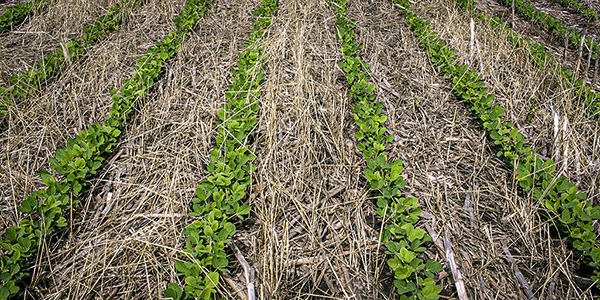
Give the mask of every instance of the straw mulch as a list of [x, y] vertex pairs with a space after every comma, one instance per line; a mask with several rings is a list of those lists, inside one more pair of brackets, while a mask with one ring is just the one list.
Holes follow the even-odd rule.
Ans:
[[34, 10], [34, 14], [22, 24], [15, 27], [9, 32], [0, 35], [0, 83], [4, 82], [4, 76], [9, 76], [15, 73], [22, 73], [31, 68], [32, 65], [46, 54], [54, 51], [65, 45], [72, 37], [81, 36], [83, 27], [91, 24], [119, 1], [115, 0], [83, 1], [57, 0], [52, 2], [49, 6], [40, 10]]
[[590, 37], [594, 38], [597, 42], [600, 37], [600, 19], [596, 20], [591, 20], [585, 16], [569, 8], [566, 8], [559, 3], [552, 1], [532, 1], [532, 5], [539, 10], [557, 18], [562, 22], [564, 26], [576, 29], [589, 38]]
[[[134, 71], [135, 57], [142, 55], [150, 47], [175, 28], [170, 20], [182, 7], [184, 1], [175, 1], [167, 4], [159, 0], [152, 0], [146, 5], [133, 11], [119, 31], [112, 34], [104, 41], [88, 49], [88, 54], [82, 60], [75, 62], [55, 80], [38, 88], [33, 97], [15, 106], [10, 106], [6, 121], [0, 132], [0, 143], [2, 150], [0, 157], [0, 202], [3, 208], [8, 207], [13, 209], [3, 209], [0, 224], [6, 226], [16, 223], [19, 218], [14, 208], [25, 195], [40, 187], [41, 179], [36, 175], [39, 170], [48, 168], [47, 160], [54, 155], [55, 149], [65, 147], [67, 139], [74, 137], [78, 131], [87, 129], [90, 123], [102, 122], [112, 103], [109, 92], [113, 88], [120, 88], [122, 80], [131, 76]], [[78, 10], [76, 4], [71, 10]], [[19, 55], [13, 59], [19, 60]]]
[[[585, 105], [578, 103], [573, 89], [563, 84], [551, 68], [535, 68], [525, 49], [515, 49], [503, 36], [487, 26], [476, 22], [474, 38], [478, 40], [474, 51], [470, 51], [470, 18], [451, 1], [427, 1], [418, 6], [418, 13], [430, 20], [434, 30], [455, 49], [462, 62], [468, 62], [483, 75], [491, 91], [497, 95], [497, 100], [506, 110], [506, 119], [516, 124], [534, 149], [547, 158], [557, 158], [557, 170], [571, 179], [583, 191], [588, 193], [588, 199], [597, 205], [599, 190], [598, 158], [600, 154], [597, 141], [600, 128], [597, 120], [590, 118]], [[547, 294], [562, 298], [569, 294], [585, 299], [592, 297], [592, 291], [585, 292], [592, 282], [581, 277], [582, 273], [578, 264], [569, 259], [572, 255], [556, 237], [555, 230], [535, 208], [537, 204], [521, 200], [512, 193], [505, 214], [515, 223], [509, 233], [518, 232], [517, 248], [522, 251], [520, 260], [525, 264], [522, 271], [526, 274], [539, 298]], [[555, 123], [550, 107], [554, 110], [559, 122]]]
[[[598, 187], [600, 160], [600, 149], [598, 145], [600, 126], [597, 120], [589, 115], [587, 106], [582, 103], [571, 86], [566, 86], [562, 80], [556, 76], [557, 71], [549, 67], [545, 68], [536, 67], [525, 49], [515, 49], [510, 43], [506, 42], [503, 35], [476, 21], [474, 36], [480, 48], [470, 49], [470, 37], [469, 18], [461, 9], [453, 5], [451, 1], [431, 1], [430, 6], [436, 5], [446, 7], [439, 13], [428, 13], [426, 9], [421, 10], [431, 21], [441, 38], [449, 42], [463, 62], [470, 62], [486, 80], [491, 92], [496, 93], [497, 99], [506, 109], [506, 119], [516, 124], [536, 151], [547, 158], [554, 158], [558, 165], [557, 169], [562, 172], [578, 185], [579, 189], [588, 193], [592, 199], [596, 199], [600, 191]], [[447, 22], [453, 26], [446, 26]]]
[[[254, 208], [246, 220], [236, 223], [238, 230], [233, 239], [256, 272], [256, 295], [258, 299], [395, 299], [390, 270], [376, 236], [381, 227], [363, 172], [366, 164], [356, 148], [354, 121], [344, 73], [337, 65], [342, 57], [335, 37], [334, 13], [325, 0], [282, 0], [264, 43], [265, 72], [259, 120], [250, 142], [257, 157], [257, 170], [246, 201]], [[167, 64], [165, 73], [126, 126], [124, 137], [97, 177], [90, 181], [93, 188], [69, 216], [70, 226], [45, 244], [26, 296], [31, 299], [159, 299], [169, 282], [181, 283], [173, 266], [187, 240], [181, 233], [190, 219], [187, 215], [196, 185], [206, 178], [205, 168], [215, 139], [216, 112], [226, 101], [224, 94], [252, 26], [252, 12], [260, 0], [215, 1], [194, 32], [186, 38], [175, 58]], [[588, 283], [536, 205], [520, 194], [511, 169], [498, 159], [485, 133], [462, 102], [453, 96], [448, 81], [435, 70], [402, 17], [387, 0], [357, 0], [348, 2], [349, 18], [356, 20], [357, 40], [366, 46], [359, 54], [372, 66], [370, 75], [388, 118], [386, 126], [395, 139], [386, 150], [390, 159], [404, 159], [407, 196], [417, 196], [424, 211], [420, 227], [449, 240], [470, 299], [526, 299], [515, 272], [519, 269], [538, 299], [592, 298], [591, 292], [582, 292]], [[40, 187], [36, 172], [47, 167], [46, 160], [78, 130], [103, 119], [111, 103], [107, 92], [131, 74], [134, 58], [174, 28], [168, 20], [181, 9], [184, 0], [166, 3], [155, 0], [128, 16], [126, 25], [101, 45], [93, 47], [87, 60], [73, 65], [59, 81], [42, 88], [36, 100], [11, 109], [8, 128], [0, 134], [3, 150], [0, 184], [3, 229], [19, 219], [14, 207], [26, 193]], [[598, 128], [578, 104], [572, 104], [572, 91], [557, 84], [550, 70], [532, 68], [523, 50], [511, 48], [502, 37], [478, 23], [475, 27], [481, 53], [469, 58], [469, 19], [448, 0], [429, 0], [415, 7], [455, 49], [458, 55], [480, 69], [507, 111], [507, 117], [519, 124], [531, 142], [548, 156], [564, 155], [565, 143], [569, 145], [567, 173], [596, 199], [598, 177], [591, 164], [600, 157], [593, 145]], [[443, 299], [457, 299], [454, 281], [442, 250], [432, 242], [426, 255], [445, 264], [438, 283], [444, 287]], [[552, 117], [544, 107], [550, 105], [570, 121], [561, 144], [554, 144]], [[229, 277], [243, 287], [240, 265], [231, 254]], [[230, 283], [222, 281], [217, 290], [227, 299], [241, 299]], [[525, 122], [532, 96], [536, 97], [531, 119]]]
[[325, 1], [280, 1], [278, 13], [267, 40], [266, 67], [267, 77], [256, 143], [258, 155], [256, 176], [257, 188], [251, 197], [251, 203], [255, 210], [256, 224], [244, 231], [239, 238], [251, 260], [256, 262], [258, 299], [321, 299], [378, 298], [385, 297], [386, 291], [380, 286], [380, 272], [385, 266], [380, 257], [383, 253], [377, 246], [373, 204], [362, 177], [363, 161], [355, 146], [351, 103], [348, 96], [344, 73], [336, 64], [341, 58], [340, 45], [335, 39], [334, 13]]
[[[512, 173], [495, 155], [486, 135], [478, 125], [464, 104], [453, 96], [447, 80], [437, 73], [403, 19], [387, 1], [373, 1], [370, 6], [366, 0], [357, 3], [351, 8], [352, 17], [357, 20], [359, 40], [365, 45], [364, 55], [371, 68], [371, 76], [377, 84], [381, 100], [386, 104], [390, 131], [395, 137], [395, 144], [390, 150], [392, 158], [402, 158], [406, 166], [404, 173], [407, 177], [408, 193], [418, 198], [427, 214], [424, 223], [431, 228], [430, 232], [448, 238], [463, 276], [470, 299], [525, 299], [524, 295], [504, 254], [505, 250], [518, 257], [530, 255], [527, 244], [519, 239], [535, 240], [536, 236], [523, 224], [524, 216], [534, 214], [535, 207], [515, 193], [516, 186], [511, 179]], [[444, 294], [453, 298], [457, 297], [450, 269], [446, 263], [441, 278]], [[446, 253], [438, 248], [431, 249], [437, 260], [445, 262]], [[532, 274], [542, 273], [544, 264], [536, 264], [531, 269]], [[515, 214], [515, 209], [523, 207], [523, 211]]]
[[[230, 71], [238, 60], [237, 53], [242, 51], [251, 29], [252, 10], [256, 5], [256, 1], [239, 1], [234, 3], [216, 3], [202, 19], [194, 32], [186, 38], [175, 59], [169, 62], [164, 75], [126, 126], [124, 137], [98, 179], [93, 181], [95, 189], [82, 203], [74, 219], [72, 232], [68, 232], [44, 254], [44, 264], [36, 276], [35, 295], [41, 299], [159, 299], [169, 282], [177, 282], [174, 260], [182, 258], [178, 252], [186, 246], [181, 232], [189, 221], [187, 214], [196, 185], [206, 176], [204, 172], [213, 143], [217, 109], [227, 101], [223, 96], [231, 76]], [[224, 295], [228, 295], [227, 290], [222, 288]]]
[[[505, 120], [515, 123], [526, 139], [538, 153], [557, 162], [557, 169], [571, 179], [583, 191], [587, 192], [595, 200], [600, 192], [598, 185], [600, 166], [600, 148], [598, 144], [600, 125], [597, 119], [590, 116], [588, 106], [582, 103], [573, 88], [565, 84], [563, 80], [556, 75], [559, 71], [550, 67], [540, 68], [534, 64], [526, 49], [517, 49], [505, 39], [504, 35], [484, 24], [476, 21], [474, 34], [475, 46], [471, 49], [470, 17], [451, 1], [427, 1], [429, 7], [421, 6], [420, 13], [430, 20], [442, 39], [446, 41], [455, 49], [462, 63], [470, 63], [485, 79], [491, 92], [496, 94], [496, 100], [506, 109]], [[431, 7], [435, 5], [444, 9], [434, 13]]]
[[[513, 19], [511, 9], [506, 7], [496, 0], [483, 0], [478, 2], [478, 7], [488, 15], [494, 17], [499, 17], [508, 25], [514, 22], [512, 26], [513, 30], [537, 43], [545, 46], [547, 52], [551, 53], [555, 59], [559, 61], [566, 67], [573, 71], [576, 69], [577, 62], [579, 59], [579, 50], [573, 50], [571, 45], [567, 52], [566, 61], [564, 55], [565, 52], [564, 41], [559, 39], [552, 33], [544, 29], [538, 25], [530, 22], [522, 17], [516, 11]], [[570, 27], [579, 30], [588, 37], [592, 36], [595, 40], [595, 44], [600, 42], [599, 30], [600, 26], [599, 21], [591, 21], [556, 4], [551, 2], [534, 2], [534, 6], [539, 8], [562, 21], [564, 26]], [[595, 69], [594, 60], [588, 68], [588, 57], [583, 56], [581, 62], [579, 73], [582, 78], [588, 69], [587, 77], [588, 85], [593, 77]], [[600, 90], [600, 85], [597, 85], [595, 89]]]

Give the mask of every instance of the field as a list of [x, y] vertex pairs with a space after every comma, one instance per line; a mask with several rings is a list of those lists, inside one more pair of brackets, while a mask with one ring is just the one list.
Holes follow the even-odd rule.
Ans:
[[[600, 299], [600, 168], [600, 46], [600, 4], [590, 0], [516, 0], [514, 14], [509, 0], [226, 0], [35, 0], [0, 0], [0, 300], [11, 299], [426, 299]], [[21, 4], [22, 18], [4, 17]]]

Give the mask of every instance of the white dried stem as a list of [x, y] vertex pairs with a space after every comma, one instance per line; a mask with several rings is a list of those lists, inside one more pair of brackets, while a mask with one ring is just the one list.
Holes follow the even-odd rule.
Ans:
[[594, 41], [592, 38], [592, 42], [589, 49], [589, 53], [587, 62], [587, 66], [584, 73], [584, 84], [585, 82], [589, 78], [588, 75], [591, 65], [591, 60], [593, 52]]
[[474, 47], [475, 47], [474, 42], [474, 28], [475, 26], [473, 18], [471, 18], [470, 21], [470, 59], [471, 63], [473, 61], [474, 51], [475, 50]]
[[455, 260], [453, 251], [451, 245], [451, 243], [447, 236], [445, 236], [444, 239], [446, 258], [447, 261], [450, 266], [459, 298], [461, 300], [468, 300], [468, 297], [466, 291], [465, 285], [463, 280], [462, 275]]
[[560, 115], [554, 110], [552, 106], [548, 106], [551, 112], [553, 117], [554, 131], [553, 130], [554, 136], [554, 161], [557, 162], [560, 160], [560, 150], [559, 152], [560, 146], [559, 147], [560, 143], [558, 132], [559, 134], [560, 126]]
[[234, 251], [235, 255], [237, 259], [241, 265], [244, 271], [244, 275], [246, 282], [247, 288], [247, 292], [248, 300], [255, 300], [255, 289], [254, 285], [255, 277], [254, 269], [248, 264], [243, 255], [239, 249], [232, 240], [230, 244]]
[[569, 41], [569, 37], [567, 33], [565, 36], [565, 39], [564, 51], [563, 58], [563, 62], [566, 63], [567, 59], [568, 51]]
[[568, 132], [568, 119], [565, 115], [563, 118], [562, 139], [562, 141], [564, 145], [563, 164], [563, 171], [565, 175], [567, 174], [568, 170], [568, 161], [569, 153]]
[[507, 257], [507, 259], [512, 265], [515, 276], [521, 285], [525, 292], [529, 300], [530, 299], [534, 299], [534, 295], [530, 287], [522, 273], [516, 264], [514, 259], [508, 249], [505, 248], [504, 251]]
[[581, 61], [583, 53], [583, 49], [585, 41], [585, 35], [583, 35], [581, 41], [577, 63], [575, 71], [576, 76], [577, 75], [579, 74], [579, 70], [581, 63]]
[[597, 56], [596, 58], [595, 65], [595, 69], [592, 81], [591, 87], [595, 90], [596, 90], [596, 86], [598, 78], [598, 72], [599, 66], [600, 56]]

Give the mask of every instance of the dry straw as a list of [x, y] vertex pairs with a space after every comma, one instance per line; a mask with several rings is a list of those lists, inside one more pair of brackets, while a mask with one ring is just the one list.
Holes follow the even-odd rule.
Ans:
[[387, 292], [381, 286], [379, 278], [382, 262], [377, 255], [375, 215], [362, 178], [363, 163], [353, 140], [353, 122], [343, 71], [336, 66], [341, 57], [340, 45], [334, 38], [335, 27], [333, 23], [334, 13], [325, 1], [280, 1], [278, 13], [268, 40], [265, 91], [257, 143], [258, 161], [256, 198], [251, 200], [257, 216], [256, 224], [247, 230], [246, 245], [251, 260], [257, 262], [257, 299], [315, 299], [326, 298], [339, 299], [384, 297]]
[[59, 0], [51, 1], [51, 5], [42, 11], [37, 11], [23, 24], [0, 36], [0, 76], [0, 83], [4, 83], [3, 76], [18, 73], [22, 73], [29, 69], [31, 65], [48, 53], [56, 50], [75, 36], [81, 36], [83, 27], [90, 24], [119, 1], [113, 0], [87, 1], [78, 1]]
[[[167, 67], [164, 76], [154, 87], [154, 92], [145, 99], [145, 104], [128, 123], [120, 149], [124, 150], [116, 156], [96, 182], [96, 189], [85, 202], [84, 213], [78, 216], [71, 242], [65, 245], [66, 238], [58, 242], [62, 247], [48, 258], [50, 262], [45, 270], [54, 269], [53, 276], [48, 272], [40, 277], [50, 278], [39, 292], [46, 299], [158, 299], [169, 282], [177, 282], [174, 260], [180, 257], [179, 253], [184, 247], [183, 227], [190, 221], [186, 215], [196, 186], [205, 176], [204, 169], [209, 160], [209, 151], [212, 147], [215, 128], [216, 112], [226, 101], [223, 95], [239, 52], [244, 48], [245, 38], [252, 29], [251, 14], [256, 2], [241, 1], [232, 3], [217, 3], [210, 6], [211, 10], [200, 21], [196, 30], [186, 37], [176, 57]], [[169, 18], [180, 10], [184, 1], [177, 1], [171, 10], [156, 1], [149, 8], [157, 10], [151, 14]], [[229, 288], [218, 287], [224, 295], [229, 295]]]
[[[40, 180], [36, 175], [39, 170], [46, 169], [48, 159], [54, 155], [55, 149], [64, 147], [67, 139], [74, 137], [77, 131], [86, 129], [92, 122], [102, 122], [112, 103], [108, 91], [112, 88], [120, 86], [121, 79], [132, 76], [135, 59], [174, 28], [169, 19], [181, 8], [183, 1], [166, 5], [161, 1], [151, 1], [146, 5], [134, 10], [127, 17], [120, 30], [109, 36], [107, 40], [90, 48], [86, 57], [68, 68], [58, 79], [47, 85], [41, 86], [31, 100], [10, 108], [8, 117], [0, 135], [3, 154], [0, 158], [0, 195], [2, 203], [14, 207], [25, 195], [38, 188]], [[41, 57], [44, 49], [28, 49]], [[13, 211], [9, 217], [13, 222], [17, 219]], [[35, 26], [33, 21], [26, 26]], [[76, 6], [68, 11], [78, 10]], [[5, 48], [10, 44], [0, 44]], [[86, 11], [83, 6], [80, 11]], [[18, 55], [13, 60], [19, 60]]]
[[[598, 159], [600, 153], [597, 144], [599, 128], [597, 120], [590, 118], [585, 105], [578, 103], [576, 94], [570, 86], [566, 86], [561, 79], [556, 77], [556, 70], [536, 67], [525, 49], [515, 49], [512, 44], [508, 43], [503, 35], [480, 23], [476, 23], [475, 36], [480, 45], [482, 67], [474, 63], [486, 81], [490, 91], [496, 94], [496, 99], [506, 110], [506, 120], [516, 123], [519, 130], [541, 155], [554, 158], [554, 154], [558, 152], [562, 160], [557, 162], [566, 176], [578, 181], [579, 190], [587, 192], [591, 201], [598, 201]], [[577, 263], [570, 259], [570, 254], [556, 236], [555, 230], [535, 208], [537, 204], [521, 198], [511, 177], [506, 178], [506, 185], [512, 192], [506, 195], [507, 199], [495, 199], [494, 201], [505, 207], [501, 211], [500, 224], [506, 224], [502, 231], [509, 239], [497, 245], [501, 248], [508, 247], [537, 298], [555, 297], [563, 300], [568, 294], [582, 299], [591, 299], [591, 292], [586, 289], [593, 283], [590, 280], [580, 277], [582, 274]], [[430, 20], [434, 30], [440, 33], [441, 38], [457, 50], [457, 54], [464, 62], [469, 58], [470, 18], [451, 1], [428, 1], [419, 5], [418, 14]], [[501, 273], [505, 277], [495, 282], [514, 281], [517, 275], [512, 269], [500, 268], [501, 265], [511, 267], [505, 263], [507, 259], [501, 250], [496, 261], [503, 263], [497, 266], [504, 271]], [[506, 296], [508, 298], [524, 299], [526, 290], [518, 285], [501, 286], [500, 293], [505, 289], [507, 293], [522, 292], [524, 295]], [[554, 109], [560, 120], [557, 143], [554, 138], [554, 117], [550, 108]], [[482, 289], [478, 287], [471, 293], [475, 294]], [[477, 281], [466, 279], [474, 284]]]
[[[233, 238], [250, 265], [255, 269], [257, 299], [394, 299], [389, 271], [375, 237], [381, 228], [362, 171], [365, 165], [355, 146], [352, 108], [342, 70], [336, 66], [342, 55], [334, 35], [333, 13], [325, 0], [282, 0], [265, 44], [265, 75], [259, 120], [252, 143], [257, 154], [255, 180], [247, 198], [254, 210]], [[216, 111], [225, 103], [224, 92], [251, 28], [252, 12], [259, 0], [216, 1], [166, 68], [166, 72], [126, 127], [124, 138], [93, 184], [94, 189], [71, 216], [73, 226], [44, 245], [28, 294], [34, 299], [158, 299], [168, 282], [178, 281], [173, 265], [184, 245], [183, 228], [190, 220], [187, 214], [196, 184], [201, 183], [215, 137]], [[371, 66], [371, 77], [388, 116], [386, 126], [396, 139], [387, 151], [392, 159], [404, 159], [408, 194], [418, 197], [425, 212], [423, 223], [439, 236], [448, 236], [470, 299], [526, 299], [515, 269], [528, 281], [536, 298], [565, 299], [567, 294], [590, 300], [571, 258], [533, 203], [519, 195], [511, 169], [496, 157], [483, 131], [428, 60], [402, 18], [387, 0], [349, 1], [349, 18], [357, 20], [357, 40], [366, 45], [360, 54]], [[101, 121], [111, 103], [107, 92], [131, 74], [133, 59], [174, 28], [168, 20], [180, 10], [184, 1], [154, 1], [133, 11], [120, 31], [90, 50], [88, 58], [73, 65], [57, 82], [41, 88], [36, 98], [12, 110], [7, 129], [0, 134], [2, 149], [0, 168], [1, 229], [17, 220], [15, 206], [25, 194], [40, 186], [36, 171], [43, 169], [54, 150], [92, 122]], [[472, 56], [500, 101], [537, 149], [548, 157], [565, 148], [554, 144], [553, 117], [546, 107], [551, 104], [561, 118], [568, 117], [568, 127], [558, 135], [569, 147], [569, 174], [581, 177], [580, 187], [597, 199], [598, 167], [597, 126], [572, 99], [575, 93], [558, 82], [550, 70], [533, 68], [525, 51], [507, 45], [504, 37], [475, 22], [476, 54]], [[57, 2], [82, 14], [78, 23], [64, 23], [48, 21], [60, 9], [33, 17], [27, 31], [52, 31], [52, 37], [37, 37], [24, 47], [14, 33], [0, 39], [0, 49], [11, 49], [18, 59], [9, 63], [23, 70], [46, 51], [54, 49], [78, 27], [94, 19], [109, 2]], [[433, 27], [466, 59], [470, 57], [470, 19], [448, 0], [430, 0], [421, 4], [418, 13], [432, 20]], [[453, 297], [454, 282], [447, 268], [440, 277], [445, 297]], [[229, 275], [232, 281], [243, 283], [242, 270], [230, 252], [234, 268]], [[426, 255], [445, 262], [445, 251], [432, 246]], [[222, 294], [234, 300], [234, 289], [223, 281], [219, 287]], [[507, 249], [515, 262], [508, 261]]]

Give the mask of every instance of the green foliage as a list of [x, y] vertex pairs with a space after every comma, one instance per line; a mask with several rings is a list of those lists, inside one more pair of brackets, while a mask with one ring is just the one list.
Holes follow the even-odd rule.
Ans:
[[23, 101], [33, 94], [34, 91], [43, 83], [55, 78], [72, 62], [81, 58], [85, 55], [87, 47], [105, 39], [108, 34], [118, 29], [122, 21], [124, 14], [133, 7], [138, 6], [146, 2], [148, 0], [123, 0], [111, 8], [105, 15], [101, 17], [92, 24], [83, 28], [84, 33], [81, 38], [74, 38], [67, 43], [64, 50], [61, 48], [44, 56], [44, 58], [34, 64], [33, 68], [25, 74], [14, 74], [9, 78], [8, 87], [0, 87], [0, 117], [5, 116], [9, 105]]
[[577, 0], [553, 0], [559, 3], [563, 6], [574, 10], [578, 13], [584, 16], [593, 21], [598, 19], [600, 17], [600, 13], [590, 8], [584, 3], [581, 2]]
[[1, 33], [14, 26], [16, 26], [24, 22], [28, 16], [30, 16], [34, 9], [40, 8], [44, 4], [45, 0], [37, 0], [35, 1], [20, 3], [14, 5], [6, 8], [4, 13], [0, 17], [0, 33]]
[[175, 284], [170, 284], [164, 295], [176, 299], [212, 299], [216, 293], [216, 287], [219, 281], [219, 272], [225, 271], [228, 264], [225, 247], [236, 230], [233, 220], [241, 220], [250, 213], [252, 207], [239, 203], [245, 198], [247, 187], [252, 184], [251, 174], [256, 168], [251, 162], [256, 158], [246, 145], [253, 139], [251, 133], [257, 122], [259, 106], [258, 101], [261, 95], [260, 85], [265, 79], [262, 63], [263, 48], [256, 42], [265, 35], [265, 30], [271, 23], [271, 18], [277, 7], [277, 2], [273, 0], [263, 0], [263, 4], [252, 13], [258, 17], [254, 21], [254, 30], [250, 35], [250, 40], [245, 51], [240, 53], [236, 69], [232, 70], [234, 77], [225, 95], [229, 101], [217, 113], [220, 120], [214, 149], [210, 152], [211, 160], [207, 168], [208, 177], [196, 187], [196, 197], [192, 198], [193, 206], [189, 215], [196, 218], [183, 232], [188, 238], [185, 251], [186, 261], [178, 261], [175, 265], [179, 275], [185, 276], [185, 284], [183, 290]]
[[[95, 123], [90, 126], [87, 131], [80, 131], [76, 137], [67, 141], [67, 146], [63, 149], [57, 149], [55, 157], [49, 160], [51, 173], [45, 170], [39, 173], [46, 188], [33, 193], [24, 200], [18, 210], [28, 216], [16, 226], [9, 227], [0, 239], [1, 256], [0, 263], [0, 300], [5, 300], [19, 292], [18, 284], [26, 277], [30, 275], [28, 269], [42, 241], [46, 236], [67, 225], [67, 221], [63, 215], [65, 210], [71, 209], [77, 202], [76, 197], [80, 195], [88, 185], [86, 179], [95, 174], [101, 166], [105, 156], [112, 152], [128, 115], [132, 112], [137, 100], [143, 97], [163, 70], [164, 62], [174, 56], [181, 42], [181, 37], [190, 31], [206, 9], [205, 0], [188, 0], [182, 15], [190, 17], [175, 19], [176, 24], [186, 24], [190, 26], [181, 26], [181, 30], [168, 35], [149, 50], [147, 54], [139, 58], [133, 78], [124, 80], [119, 93], [115, 90], [110, 90], [114, 101], [110, 114], [103, 125]], [[226, 223], [223, 230], [232, 230]], [[242, 213], [246, 211], [244, 207], [237, 209]], [[98, 37], [87, 36], [88, 41]], [[56, 179], [55, 174], [60, 175], [61, 180]]]
[[[589, 108], [590, 115], [596, 117], [600, 116], [600, 93], [595, 92], [590, 86], [584, 85], [584, 81], [570, 70], [564, 67], [550, 54], [546, 51], [545, 46], [536, 43], [525, 37], [522, 37], [511, 29], [497, 17], [492, 18], [480, 12], [475, 12], [475, 16], [479, 19], [493, 27], [503, 31], [506, 35], [506, 38], [517, 47], [528, 49], [535, 64], [546, 69], [549, 63], [553, 68], [558, 70], [558, 76], [562, 78], [567, 86], [572, 86], [575, 93], [579, 96], [578, 101], [583, 101]], [[455, 0], [464, 8], [469, 10], [474, 9], [476, 2], [469, 0]], [[591, 40], [587, 40], [588, 45], [591, 44]]]
[[[583, 35], [574, 29], [563, 26], [563, 23], [558, 18], [540, 11], [528, 2], [523, 0], [515, 0], [515, 9], [519, 14], [533, 23], [538, 25], [554, 34], [558, 37], [562, 39], [568, 38], [571, 46], [576, 49], [580, 46]], [[584, 49], [584, 53], [588, 53], [592, 51], [594, 59], [598, 58], [600, 53], [600, 47], [596, 44], [593, 49]], [[512, 0], [500, 0], [501, 3], [508, 7], [512, 6]], [[585, 40], [587, 45], [591, 45], [592, 40], [589, 38]]]
[[181, 288], [177, 284], [171, 283], [170, 283], [167, 289], [166, 291], [165, 289], [164, 296], [166, 298], [170, 298], [173, 300], [180, 300], [183, 295], [183, 292]]
[[382, 112], [382, 103], [375, 100], [374, 85], [368, 83], [369, 66], [363, 62], [357, 53], [363, 47], [354, 42], [354, 23], [346, 18], [345, 0], [332, 0], [332, 6], [336, 12], [337, 38], [342, 43], [343, 60], [338, 65], [344, 70], [350, 89], [350, 96], [355, 103], [353, 107], [355, 123], [360, 129], [354, 134], [359, 142], [357, 147], [362, 153], [367, 163], [367, 167], [364, 172], [372, 190], [377, 194], [377, 213], [387, 224], [379, 238], [387, 249], [386, 253], [392, 257], [387, 262], [394, 272], [394, 284], [401, 299], [439, 299], [438, 295], [442, 288], [434, 282], [434, 274], [442, 269], [440, 263], [430, 260], [425, 262], [420, 258], [426, 249], [423, 244], [432, 238], [421, 229], [417, 229], [413, 226], [418, 222], [421, 211], [418, 207], [418, 199], [402, 197], [401, 192], [406, 183], [401, 175], [403, 168], [402, 160], [389, 162], [384, 152], [386, 144], [393, 140], [393, 136], [386, 134], [386, 129], [382, 124], [388, 119]]
[[[476, 17], [494, 27], [501, 29], [506, 33], [507, 39], [517, 47], [523, 47], [529, 50], [534, 62], [541, 67], [546, 67], [549, 63], [558, 70], [560, 76], [568, 86], [572, 86], [574, 91], [589, 108], [591, 115], [596, 117], [600, 116], [600, 93], [595, 92], [590, 86], [586, 86], [583, 80], [567, 68], [561, 66], [552, 55], [547, 52], [544, 46], [536, 43], [527, 38], [523, 37], [516, 33], [505, 24], [497, 17], [492, 18], [480, 12], [475, 12]], [[523, 13], [526, 17], [548, 29], [552, 29], [559, 37], [563, 38], [569, 35], [572, 47], [579, 47], [581, 40], [584, 37], [575, 30], [563, 27], [561, 22], [555, 18], [539, 11], [528, 3], [521, 0], [516, 0], [515, 4], [518, 11]], [[466, 9], [474, 9], [476, 2], [469, 0], [456, 0]], [[600, 46], [595, 42], [593, 49], [595, 58], [600, 58]], [[501, 2], [508, 6], [512, 4], [512, 0], [502, 0]], [[591, 46], [592, 40], [586, 38], [586, 44]]]
[[592, 206], [586, 199], [587, 195], [583, 193], [578, 193], [575, 185], [569, 182], [567, 178], [563, 176], [557, 177], [553, 174], [555, 170], [555, 163], [551, 160], [545, 161], [541, 158], [529, 147], [525, 145], [523, 136], [512, 123], [503, 122], [501, 118], [504, 114], [504, 109], [498, 104], [493, 104], [493, 94], [488, 94], [488, 89], [484, 87], [484, 82], [477, 72], [469, 70], [469, 66], [463, 65], [458, 65], [456, 59], [448, 55], [448, 47], [438, 38], [436, 33], [431, 31], [428, 24], [409, 10], [403, 10], [411, 28], [418, 37], [434, 64], [452, 80], [455, 95], [473, 105], [471, 109], [480, 120], [483, 126], [489, 134], [498, 150], [498, 156], [503, 158], [510, 166], [516, 166], [515, 172], [517, 180], [524, 191], [533, 199], [543, 205], [551, 218], [555, 216], [556, 224], [564, 234], [564, 239], [570, 242], [576, 253], [580, 255], [583, 262], [587, 263], [594, 268], [593, 280], [600, 278], [600, 248], [596, 247], [593, 221], [600, 219], [600, 206]]
[[[549, 31], [559, 38], [563, 40], [567, 38], [571, 47], [578, 49], [581, 43], [583, 36], [578, 30], [566, 27], [563, 24], [558, 18], [540, 11], [528, 2], [523, 0], [515, 0], [515, 9], [519, 14], [533, 23], [536, 24]], [[596, 43], [592, 49], [584, 48], [584, 54], [587, 56], [591, 50], [592, 52], [594, 60], [600, 58], [600, 46]], [[512, 5], [512, 0], [500, 0], [501, 3], [508, 7]], [[592, 38], [588, 38], [584, 40], [588, 46], [592, 44]]]

